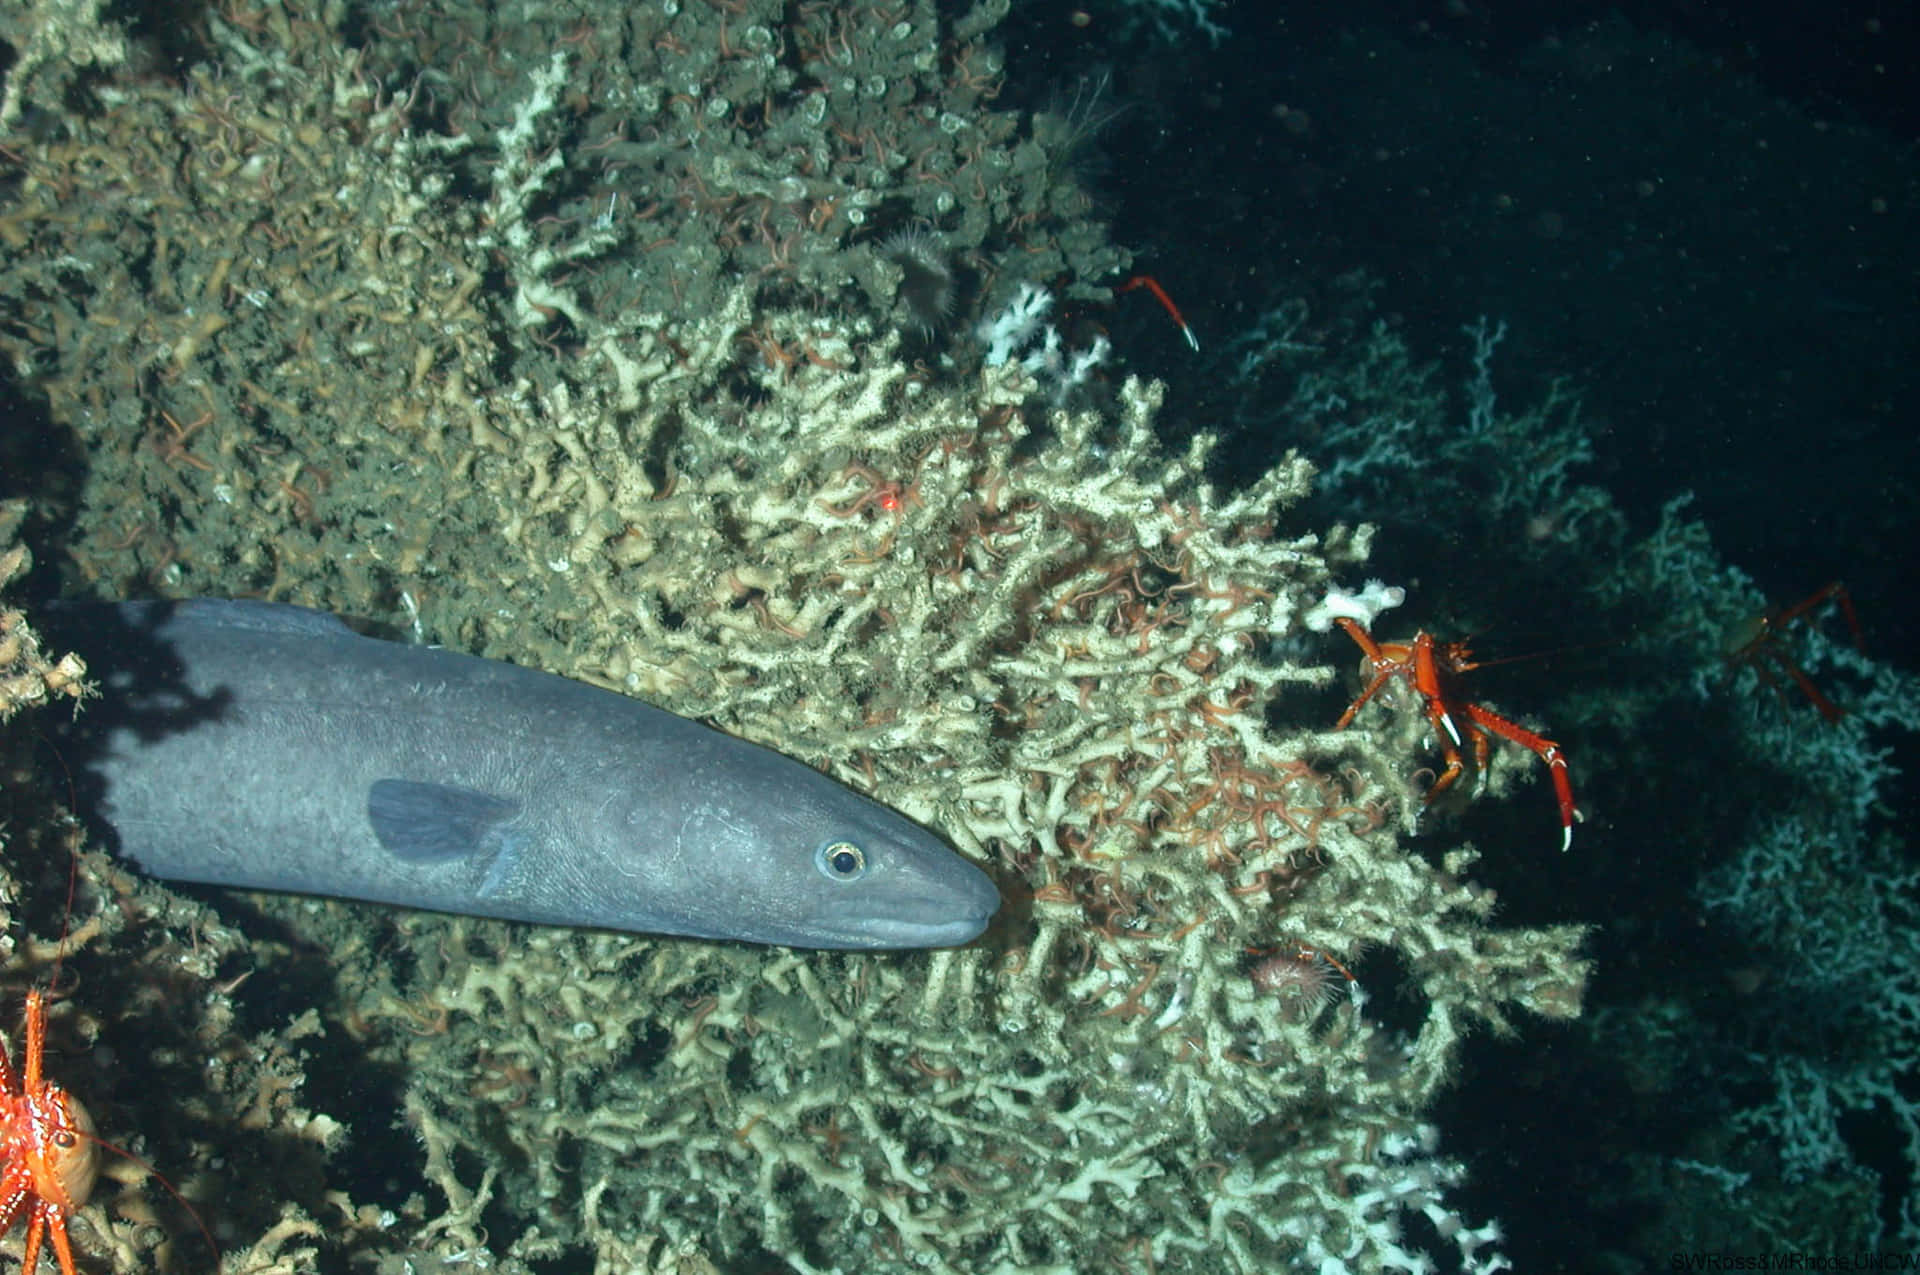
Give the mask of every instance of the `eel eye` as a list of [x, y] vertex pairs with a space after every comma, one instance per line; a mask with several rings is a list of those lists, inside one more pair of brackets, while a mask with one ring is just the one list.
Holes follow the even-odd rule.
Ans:
[[831, 880], [843, 882], [856, 881], [865, 875], [867, 864], [866, 855], [858, 845], [847, 841], [834, 841], [823, 844], [816, 854], [816, 864], [820, 871]]

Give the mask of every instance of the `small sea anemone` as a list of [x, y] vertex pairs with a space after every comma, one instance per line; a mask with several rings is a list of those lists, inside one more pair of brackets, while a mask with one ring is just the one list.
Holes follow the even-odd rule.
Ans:
[[899, 294], [913, 325], [923, 337], [932, 337], [952, 315], [955, 295], [955, 277], [945, 244], [936, 232], [921, 224], [898, 230], [879, 245], [881, 253], [901, 268], [903, 275]]
[[1248, 977], [1257, 989], [1278, 999], [1288, 1015], [1302, 1021], [1311, 1021], [1338, 998], [1345, 980], [1332, 962], [1317, 952], [1306, 948], [1286, 949], [1267, 955], [1248, 970]]

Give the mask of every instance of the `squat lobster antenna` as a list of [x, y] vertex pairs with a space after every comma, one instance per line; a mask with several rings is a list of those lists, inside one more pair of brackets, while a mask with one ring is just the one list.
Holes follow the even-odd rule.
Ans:
[[49, 1243], [62, 1275], [79, 1275], [67, 1224], [90, 1198], [100, 1170], [100, 1152], [107, 1151], [133, 1164], [154, 1179], [187, 1212], [219, 1265], [220, 1247], [198, 1212], [168, 1179], [142, 1158], [99, 1136], [87, 1108], [64, 1087], [47, 1078], [43, 1061], [47, 1047], [47, 994], [36, 987], [26, 994], [22, 1040], [17, 1062], [0, 1039], [0, 1146], [6, 1153], [0, 1164], [0, 1231], [8, 1230], [23, 1213], [27, 1219], [22, 1275], [37, 1275], [43, 1243]]

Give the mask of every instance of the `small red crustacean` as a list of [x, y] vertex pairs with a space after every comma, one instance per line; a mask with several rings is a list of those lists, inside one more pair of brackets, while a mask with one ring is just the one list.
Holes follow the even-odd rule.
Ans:
[[1466, 767], [1461, 751], [1471, 743], [1477, 775], [1485, 777], [1491, 747], [1490, 732], [1531, 750], [1548, 768], [1555, 791], [1563, 837], [1562, 851], [1570, 847], [1574, 822], [1581, 816], [1575, 803], [1565, 753], [1557, 743], [1463, 697], [1458, 690], [1457, 676], [1478, 667], [1466, 642], [1440, 642], [1423, 630], [1404, 642], [1378, 642], [1356, 621], [1341, 616], [1335, 620], [1363, 652], [1362, 671], [1368, 683], [1338, 721], [1336, 729], [1344, 729], [1388, 682], [1398, 677], [1413, 689], [1432, 728], [1445, 765], [1426, 795], [1429, 802], [1456, 782]]
[[1829, 724], [1840, 722], [1846, 713], [1828, 699], [1784, 649], [1781, 635], [1794, 624], [1810, 624], [1827, 602], [1834, 602], [1843, 616], [1856, 650], [1864, 650], [1861, 628], [1849, 594], [1843, 582], [1831, 582], [1797, 603], [1745, 619], [1728, 634], [1724, 644], [1726, 661], [1732, 668], [1749, 667], [1754, 671], [1760, 683], [1784, 699], [1783, 694], [1769, 667], [1783, 674], [1794, 683]]
[[77, 1275], [67, 1225], [69, 1217], [89, 1199], [99, 1170], [100, 1145], [86, 1107], [43, 1074], [46, 1027], [44, 994], [36, 989], [26, 995], [24, 1040], [17, 1067], [0, 1039], [0, 1174], [0, 1234], [11, 1228], [24, 1211], [28, 1218], [22, 1270], [27, 1275], [36, 1271], [43, 1242], [50, 1238], [62, 1275]]

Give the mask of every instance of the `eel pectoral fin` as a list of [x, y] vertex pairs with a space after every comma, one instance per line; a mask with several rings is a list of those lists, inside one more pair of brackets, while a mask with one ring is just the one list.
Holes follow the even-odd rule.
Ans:
[[414, 864], [436, 864], [494, 855], [506, 848], [498, 830], [521, 811], [521, 802], [461, 786], [408, 780], [384, 779], [372, 783], [367, 798], [367, 815], [380, 845], [397, 858]]

